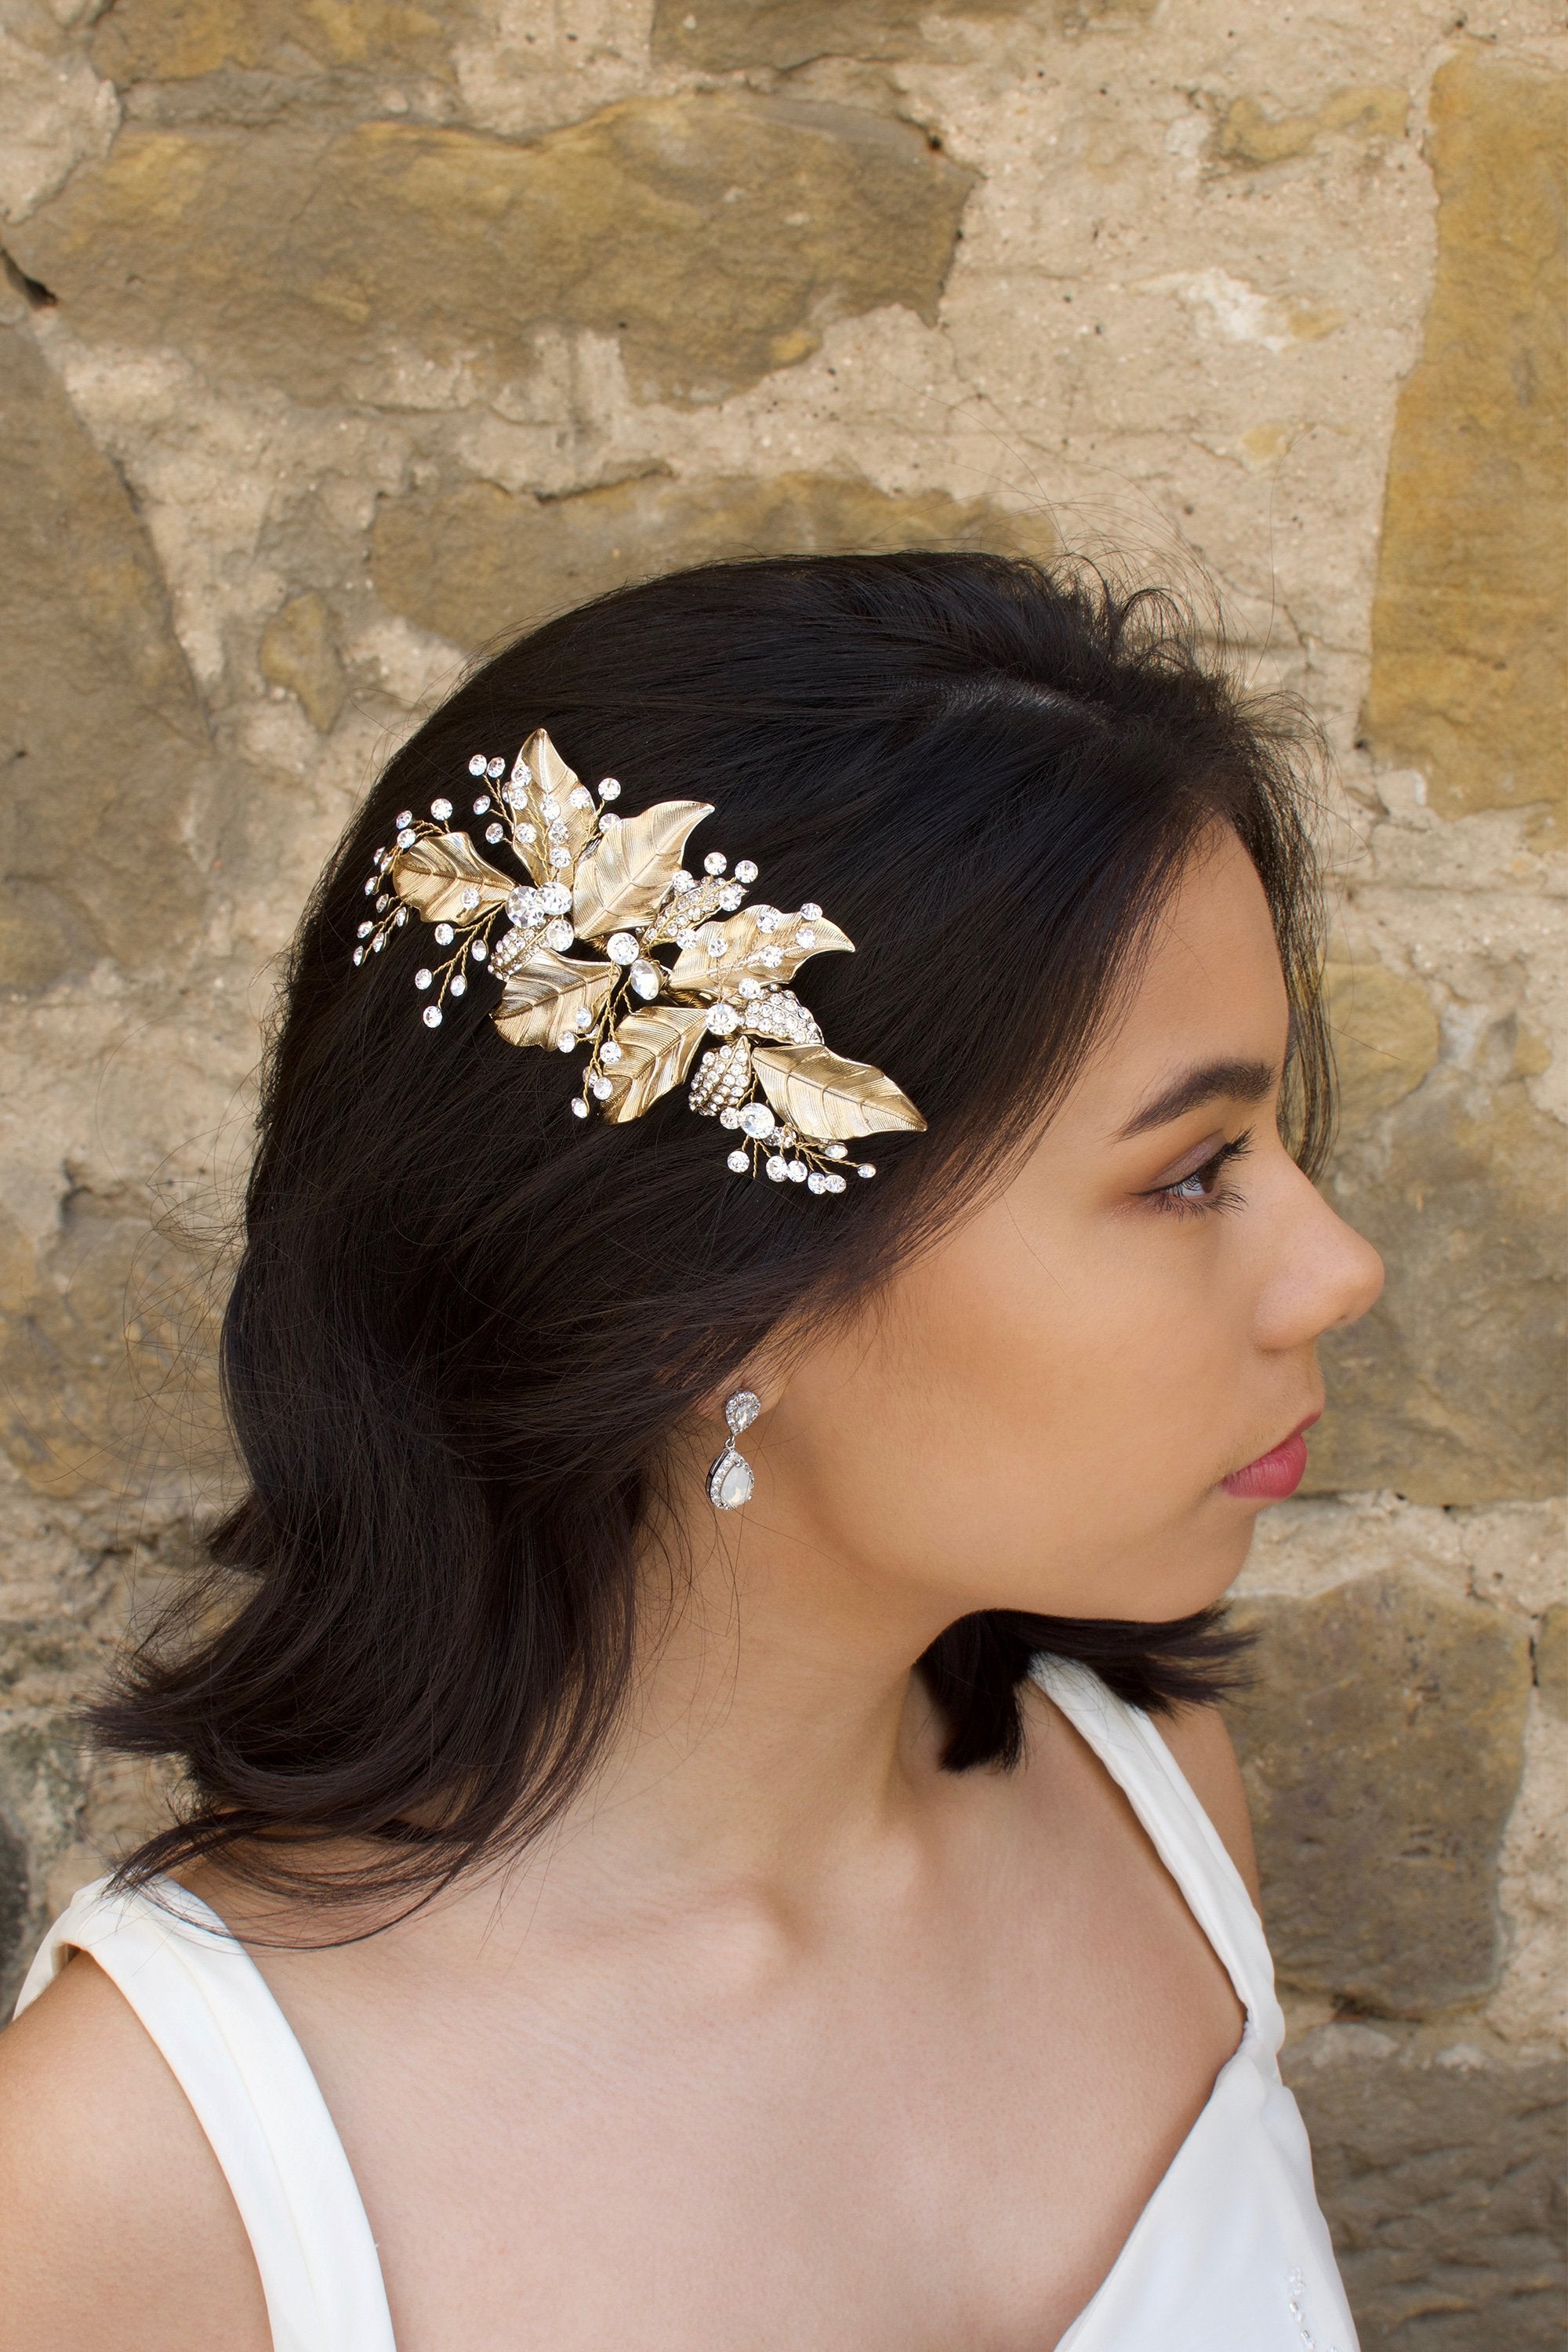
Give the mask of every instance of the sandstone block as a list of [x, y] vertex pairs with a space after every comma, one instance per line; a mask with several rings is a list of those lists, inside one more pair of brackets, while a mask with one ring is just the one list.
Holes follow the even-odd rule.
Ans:
[[1377, 1115], [1412, 1093], [1437, 1061], [1440, 1040], [1437, 1019], [1427, 990], [1414, 975], [1399, 973], [1380, 963], [1331, 963], [1324, 973], [1328, 1012], [1339, 1080], [1342, 1133], [1358, 1132]]
[[81, 333], [132, 342], [174, 341], [217, 374], [260, 378], [315, 401], [363, 389], [407, 352], [511, 379], [531, 369], [536, 332], [548, 321], [617, 335], [633, 385], [644, 398], [713, 399], [812, 352], [828, 320], [896, 303], [933, 320], [971, 181], [908, 124], [843, 107], [712, 93], [626, 101], [526, 145], [458, 129], [376, 121], [342, 131], [132, 129], [26, 227], [16, 257], [58, 295]]
[[1416, 1501], [1452, 1505], [1560, 1492], [1565, 1437], [1563, 1363], [1563, 1150], [1560, 1124], [1535, 1109], [1519, 1079], [1491, 1088], [1442, 1066], [1371, 1131], [1349, 1137], [1326, 1188], [1336, 1207], [1381, 1250], [1389, 1274], [1383, 1299], [1363, 1321], [1322, 1344], [1331, 1409], [1313, 1436], [1310, 1477], [1313, 1492], [1389, 1486]]
[[153, 1228], [147, 1198], [135, 1187], [110, 1198], [77, 1190], [62, 1202], [58, 1234], [38, 1257], [0, 1206], [0, 1258], [7, 1282], [0, 1328], [0, 1443], [36, 1492], [85, 1502], [122, 1494], [127, 1476], [135, 1475], [140, 1505], [151, 1505], [164, 1441], [167, 1468], [177, 1480], [206, 1446], [216, 1461], [221, 1454], [220, 1420], [212, 1392], [210, 1298], [204, 1272], [184, 1251], [175, 1233]]
[[269, 620], [260, 638], [259, 665], [265, 677], [296, 694], [314, 727], [322, 734], [330, 732], [341, 710], [347, 691], [330, 610], [321, 594], [313, 591], [291, 599]]
[[465, 647], [477, 647], [625, 583], [702, 562], [796, 552], [882, 551], [909, 547], [987, 548], [1001, 552], [1050, 556], [1059, 543], [1047, 518], [1007, 513], [983, 500], [959, 501], [939, 491], [892, 496], [852, 477], [795, 472], [767, 478], [725, 478], [693, 484], [650, 477], [547, 501], [476, 482], [449, 494], [383, 501], [373, 536], [373, 579], [387, 607]]
[[1258, 1633], [1254, 1686], [1232, 1704], [1231, 1719], [1257, 1830], [1267, 1922], [1281, 1982], [1384, 2014], [1404, 2017], [1480, 1998], [1498, 1979], [1501, 1954], [1497, 1879], [1499, 1847], [1521, 1775], [1530, 1664], [1527, 1635], [1502, 1614], [1396, 1570], [1301, 1599], [1240, 1603], [1237, 1617]]
[[406, 69], [448, 76], [450, 47], [469, 12], [458, 0], [439, 8], [411, 0], [118, 0], [95, 26], [91, 53], [97, 69], [121, 86], [147, 80], [185, 80], [235, 68], [310, 75], [343, 68], [384, 72]]
[[721, 72], [762, 65], [786, 71], [830, 55], [882, 62], [920, 56], [933, 47], [933, 17], [980, 20], [1024, 14], [1029, 0], [958, 0], [951, 6], [936, 11], [921, 0], [657, 0], [652, 30], [653, 53], [658, 59]]
[[1568, 88], [1559, 77], [1510, 61], [1464, 55], [1440, 67], [1433, 83], [1428, 152], [1439, 197], [1437, 271], [1420, 359], [1402, 387], [1390, 459], [1372, 629], [1373, 664], [1363, 723], [1382, 755], [1426, 773], [1433, 806], [1445, 815], [1558, 798], [1568, 685], [1568, 546], [1562, 530], [1562, 446], [1568, 416], [1568, 377], [1563, 344], [1564, 159], [1568, 154]]
[[1311, 2134], [1317, 2187], [1333, 2236], [1363, 2352], [1561, 2352], [1564, 2317], [1562, 2190], [1565, 2074], [1561, 2062], [1515, 2062], [1426, 2034], [1395, 2040], [1354, 2030], [1331, 2029], [1285, 2053], [1285, 2068]]
[[0, 530], [8, 556], [0, 576], [0, 754], [7, 777], [0, 829], [0, 988], [37, 989], [106, 955], [133, 964], [177, 951], [199, 921], [204, 880], [192, 845], [205, 793], [205, 721], [168, 617], [162, 578], [150, 543], [119, 476], [89, 438], [26, 331], [0, 329], [0, 378], [5, 383], [5, 431], [0, 437]]

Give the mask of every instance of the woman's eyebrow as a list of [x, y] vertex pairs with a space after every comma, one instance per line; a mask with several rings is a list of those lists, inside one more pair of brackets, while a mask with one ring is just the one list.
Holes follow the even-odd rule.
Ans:
[[1181, 1074], [1135, 1113], [1119, 1133], [1118, 1140], [1127, 1139], [1170, 1122], [1213, 1101], [1224, 1099], [1253, 1104], [1268, 1097], [1279, 1082], [1279, 1072], [1272, 1062], [1249, 1059], [1220, 1059], [1194, 1066]]

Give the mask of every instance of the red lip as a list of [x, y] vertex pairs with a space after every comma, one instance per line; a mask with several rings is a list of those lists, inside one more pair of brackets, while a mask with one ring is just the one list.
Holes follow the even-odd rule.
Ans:
[[1284, 1500], [1293, 1494], [1301, 1483], [1307, 1465], [1306, 1431], [1321, 1417], [1321, 1410], [1312, 1413], [1283, 1442], [1221, 1481], [1224, 1490], [1237, 1498], [1264, 1501]]

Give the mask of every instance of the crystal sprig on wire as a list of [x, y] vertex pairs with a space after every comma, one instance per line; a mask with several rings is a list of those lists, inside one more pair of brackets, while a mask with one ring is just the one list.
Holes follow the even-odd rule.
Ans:
[[726, 1160], [731, 1171], [805, 1185], [814, 1193], [843, 1192], [848, 1171], [873, 1177], [873, 1163], [849, 1160], [849, 1142], [882, 1129], [924, 1128], [919, 1110], [880, 1070], [837, 1056], [788, 983], [802, 962], [821, 951], [852, 951], [852, 942], [809, 901], [792, 913], [746, 900], [757, 866], [710, 852], [698, 877], [680, 863], [688, 836], [712, 808], [700, 802], [664, 802], [623, 821], [614, 777], [589, 792], [538, 730], [512, 762], [479, 752], [470, 760], [471, 814], [489, 850], [508, 852], [526, 878], [519, 880], [482, 856], [445, 795], [431, 801], [428, 818], [401, 811], [391, 847], [377, 850], [364, 890], [374, 904], [353, 951], [356, 966], [380, 952], [414, 909], [448, 955], [415, 971], [424, 1023], [434, 1030], [484, 968], [502, 985], [493, 1021], [509, 1042], [584, 1055], [583, 1084], [570, 1108], [626, 1123], [682, 1082], [693, 1111], [714, 1118], [737, 1139]]

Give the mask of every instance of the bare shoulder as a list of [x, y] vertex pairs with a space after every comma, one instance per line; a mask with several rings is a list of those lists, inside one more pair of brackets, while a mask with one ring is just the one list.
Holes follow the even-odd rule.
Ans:
[[55, 2352], [64, 2345], [93, 2346], [95, 2352], [184, 2352], [222, 2343], [227, 2352], [266, 2352], [271, 2341], [258, 2275], [227, 2184], [188, 2103], [159, 2052], [113, 1984], [91, 1960], [79, 1956], [40, 1999], [0, 2035], [0, 2307], [7, 2312], [6, 2345], [16, 2352]]
[[1219, 1708], [1210, 1706], [1180, 1707], [1158, 1719], [1161, 1734], [1203, 1806], [1257, 1904], [1260, 1900], [1258, 1864], [1248, 1804], [1232, 1740]]

